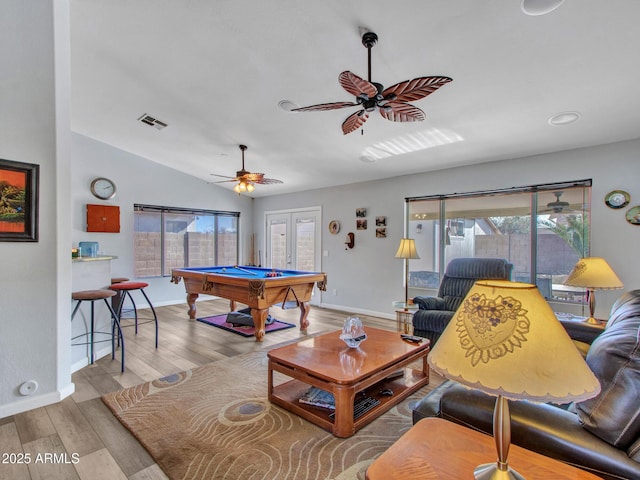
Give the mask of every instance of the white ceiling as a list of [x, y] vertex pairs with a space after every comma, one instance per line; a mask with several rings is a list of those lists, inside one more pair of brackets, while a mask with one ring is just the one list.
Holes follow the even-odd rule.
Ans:
[[[242, 160], [238, 144], [247, 144], [246, 169], [284, 181], [282, 185], [258, 185], [252, 196], [259, 197], [601, 144], [640, 137], [640, 63], [637, 58], [640, 45], [640, 0], [567, 0], [548, 16], [525, 16], [518, 0], [224, 0], [71, 0], [72, 130], [209, 182], [220, 180], [209, 174], [234, 175]], [[362, 28], [377, 32], [380, 41], [372, 50], [372, 80], [387, 86], [416, 77], [435, 75], [451, 76], [454, 80], [426, 98], [413, 102], [428, 116], [424, 122], [393, 123], [373, 113], [361, 131], [344, 136], [340, 124], [355, 108], [322, 112], [286, 113], [277, 103], [287, 99], [301, 106], [354, 99], [338, 84], [338, 75], [345, 69], [367, 78], [367, 52], [361, 41]], [[549, 126], [549, 117], [563, 111], [580, 111], [580, 121], [566, 126]], [[170, 125], [161, 131], [136, 120], [145, 112]]]

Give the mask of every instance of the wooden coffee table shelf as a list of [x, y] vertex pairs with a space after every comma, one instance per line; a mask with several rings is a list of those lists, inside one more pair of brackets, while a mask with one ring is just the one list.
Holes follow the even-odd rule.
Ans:
[[[429, 382], [429, 369], [426, 359], [429, 349], [428, 339], [418, 345], [402, 341], [398, 333], [374, 328], [366, 328], [367, 340], [357, 349], [348, 348], [339, 338], [340, 331], [333, 332], [279, 348], [268, 352], [269, 361], [268, 374], [268, 392], [270, 401], [341, 437], [348, 437]], [[297, 401], [312, 385], [334, 394], [336, 404], [335, 421], [330, 417], [332, 410], [304, 404]], [[353, 415], [354, 402], [360, 394], [377, 399], [381, 403], [354, 420]], [[293, 379], [274, 387], [273, 375], [275, 371]], [[385, 389], [390, 389], [394, 394], [390, 396], [379, 393]], [[420, 368], [411, 365], [418, 361]], [[401, 369], [404, 375], [396, 376]]]

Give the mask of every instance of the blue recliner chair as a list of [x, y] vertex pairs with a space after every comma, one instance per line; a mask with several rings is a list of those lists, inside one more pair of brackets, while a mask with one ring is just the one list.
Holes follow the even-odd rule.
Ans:
[[458, 258], [450, 261], [447, 267], [438, 291], [437, 297], [419, 296], [413, 298], [413, 302], [420, 307], [413, 316], [414, 335], [430, 338], [432, 348], [436, 342], [476, 280], [496, 279], [501, 280], [510, 280], [513, 265], [504, 259], [488, 258]]

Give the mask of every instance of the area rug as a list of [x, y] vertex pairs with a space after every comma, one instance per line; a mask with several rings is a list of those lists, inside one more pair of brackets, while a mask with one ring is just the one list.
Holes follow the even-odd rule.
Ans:
[[[267, 352], [259, 351], [233, 357], [103, 396], [103, 401], [120, 421], [143, 445], [169, 478], [185, 480], [363, 480], [366, 469], [373, 460], [392, 445], [412, 424], [410, 407], [443, 379], [432, 373], [430, 384], [347, 439], [341, 439], [295, 415], [269, 403], [267, 396]], [[280, 383], [287, 378], [277, 374], [273, 383]]]
[[[213, 316], [201, 318], [197, 318], [198, 321], [241, 335], [245, 337], [251, 337], [255, 335], [255, 326], [234, 326], [233, 324], [226, 322], [227, 314], [223, 314], [221, 315]], [[265, 326], [265, 332], [268, 333], [275, 331], [291, 328], [296, 325], [278, 320], [274, 320], [272, 323]]]

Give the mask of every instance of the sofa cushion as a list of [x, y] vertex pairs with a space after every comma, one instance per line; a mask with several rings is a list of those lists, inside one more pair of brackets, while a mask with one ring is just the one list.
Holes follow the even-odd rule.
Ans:
[[594, 398], [578, 403], [574, 407], [584, 427], [607, 442], [621, 449], [629, 449], [640, 435], [640, 348], [640, 340], [638, 336], [640, 325], [640, 295], [634, 294], [635, 291], [624, 294], [612, 309], [611, 322], [600, 336], [592, 344], [585, 359], [601, 385], [601, 393]]

